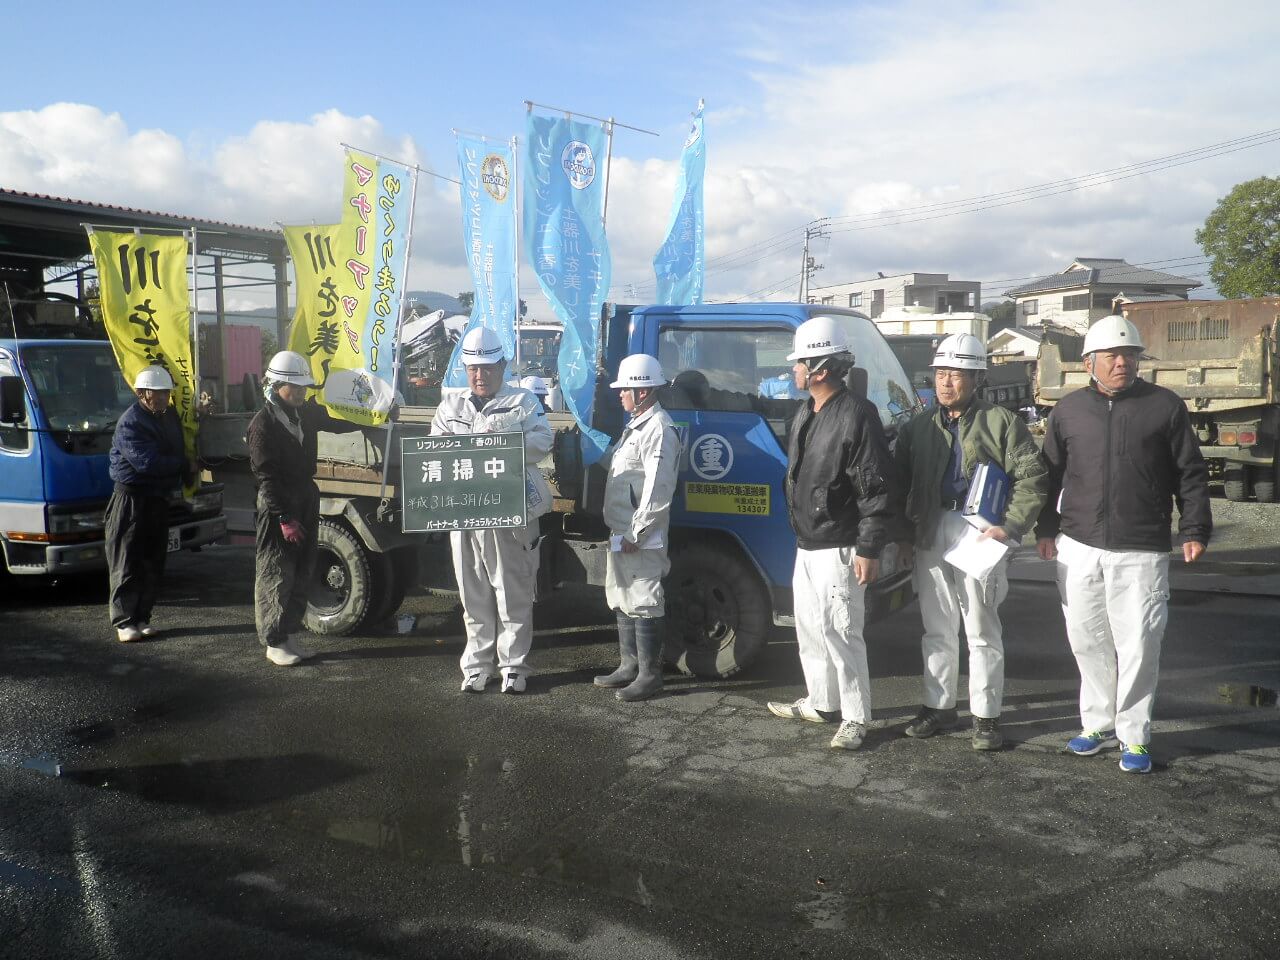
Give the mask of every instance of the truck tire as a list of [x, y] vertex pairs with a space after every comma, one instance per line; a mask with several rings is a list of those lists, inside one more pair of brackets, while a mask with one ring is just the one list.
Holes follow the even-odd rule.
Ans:
[[694, 545], [682, 549], [673, 556], [671, 570], [665, 581], [666, 607], [666, 656], [683, 674], [709, 678], [727, 678], [748, 666], [765, 644], [772, 622], [768, 590], [755, 570], [734, 550], [718, 549], [714, 546]]
[[1228, 464], [1224, 469], [1224, 495], [1229, 501], [1240, 502], [1247, 500], [1250, 492], [1250, 477], [1244, 465], [1234, 464]]
[[1277, 472], [1276, 463], [1264, 466], [1260, 465], [1250, 465], [1249, 470], [1249, 476], [1254, 496], [1258, 503], [1275, 503], [1277, 498]]
[[375, 573], [375, 596], [364, 621], [370, 625], [379, 623], [391, 617], [398, 611], [410, 589], [417, 585], [418, 575], [417, 549], [413, 547], [402, 547], [377, 556], [383, 560], [381, 578]]
[[382, 555], [372, 554], [349, 527], [334, 520], [323, 518], [319, 522], [316, 565], [308, 595], [308, 604], [304, 619], [307, 629], [317, 634], [339, 636], [348, 634], [357, 629], [364, 621], [375, 593], [374, 572], [379, 562], [370, 560], [375, 556], [382, 560]]

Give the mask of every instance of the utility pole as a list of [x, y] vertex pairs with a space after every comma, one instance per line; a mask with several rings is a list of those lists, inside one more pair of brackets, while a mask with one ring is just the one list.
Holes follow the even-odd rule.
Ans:
[[807, 302], [807, 296], [811, 280], [818, 270], [823, 269], [823, 265], [816, 262], [814, 257], [810, 253], [810, 242], [814, 240], [828, 237], [827, 229], [829, 218], [824, 217], [813, 221], [805, 227], [805, 239], [802, 258], [802, 267], [798, 302], [803, 303]]

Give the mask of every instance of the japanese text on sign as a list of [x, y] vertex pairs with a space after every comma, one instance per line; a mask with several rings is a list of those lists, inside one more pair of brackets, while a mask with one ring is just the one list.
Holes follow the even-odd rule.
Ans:
[[401, 438], [401, 459], [403, 502], [403, 528], [406, 532], [523, 527], [526, 522], [526, 494], [523, 437], [521, 433], [454, 435]]

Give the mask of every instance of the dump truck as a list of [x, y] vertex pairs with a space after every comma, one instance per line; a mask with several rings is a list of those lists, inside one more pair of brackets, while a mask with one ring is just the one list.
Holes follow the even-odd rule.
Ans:
[[[1273, 503], [1278, 497], [1280, 425], [1280, 397], [1278, 393], [1277, 333], [1280, 328], [1280, 297], [1215, 301], [1172, 300], [1123, 304], [1120, 312], [1138, 328], [1145, 348], [1139, 364], [1139, 376], [1171, 390], [1184, 400], [1212, 477], [1222, 481], [1226, 498], [1239, 502], [1253, 496], [1258, 502]], [[1045, 342], [1039, 354], [1039, 402], [1048, 406], [1090, 381], [1077, 347]]]
[[[748, 665], [765, 643], [771, 624], [793, 624], [791, 580], [796, 545], [786, 512], [785, 426], [802, 400], [778, 389], [793, 365], [786, 360], [796, 327], [813, 316], [833, 316], [848, 330], [858, 363], [850, 382], [876, 405], [889, 437], [920, 407], [902, 368], [871, 320], [858, 312], [814, 305], [769, 303], [684, 306], [606, 306], [601, 317], [592, 426], [616, 439], [624, 427], [624, 414], [609, 383], [623, 356], [641, 351], [658, 357], [672, 381], [659, 395], [682, 435], [682, 454], [670, 530], [671, 571], [667, 579], [667, 655], [683, 672], [710, 677], [730, 676]], [[341, 435], [321, 435], [317, 482], [321, 491], [320, 555], [305, 617], [308, 628], [322, 634], [345, 634], [393, 613], [413, 585], [447, 589], [454, 585], [446, 534], [403, 532], [398, 451], [401, 439], [428, 436], [435, 408], [408, 405], [394, 425]], [[600, 516], [606, 472], [600, 464], [584, 466], [580, 430], [569, 415], [553, 411], [547, 416], [557, 435], [552, 455], [541, 464], [553, 484], [553, 511], [541, 518], [539, 596], [566, 583], [603, 584], [609, 534]], [[226, 471], [244, 470], [244, 420], [225, 416], [205, 425], [201, 455]], [[869, 620], [906, 605], [913, 597], [909, 572], [899, 570], [892, 543], [881, 560], [882, 577], [867, 591]]]

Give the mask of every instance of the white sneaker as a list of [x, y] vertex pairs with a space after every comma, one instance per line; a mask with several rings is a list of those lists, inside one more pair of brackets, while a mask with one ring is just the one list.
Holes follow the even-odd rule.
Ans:
[[501, 692], [505, 694], [519, 694], [524, 692], [526, 688], [526, 679], [524, 675], [515, 673], [509, 673], [504, 678], [501, 689]]
[[285, 647], [297, 656], [303, 660], [307, 660], [311, 659], [316, 655], [315, 651], [305, 646], [295, 638], [291, 637], [285, 642]]
[[276, 665], [283, 666], [292, 666], [298, 664], [302, 658], [297, 654], [290, 650], [288, 646], [268, 646], [266, 649], [266, 656], [269, 661]]
[[134, 642], [142, 639], [143, 635], [141, 631], [136, 627], [132, 625], [117, 628], [117, 639], [121, 642]]
[[486, 674], [478, 672], [474, 672], [466, 675], [462, 683], [461, 688], [462, 692], [480, 693], [484, 690], [489, 678]]
[[844, 720], [830, 742], [830, 746], [837, 749], [856, 750], [862, 746], [866, 732], [865, 724], [850, 720]]
[[159, 635], [160, 631], [148, 622], [139, 623], [137, 628], [140, 634], [144, 638], [151, 638]]
[[817, 723], [832, 723], [839, 719], [840, 715], [839, 711], [820, 711], [810, 705], [806, 696], [791, 703], [776, 702], [772, 701], [767, 703], [768, 710], [775, 716], [785, 719], [799, 719]]

